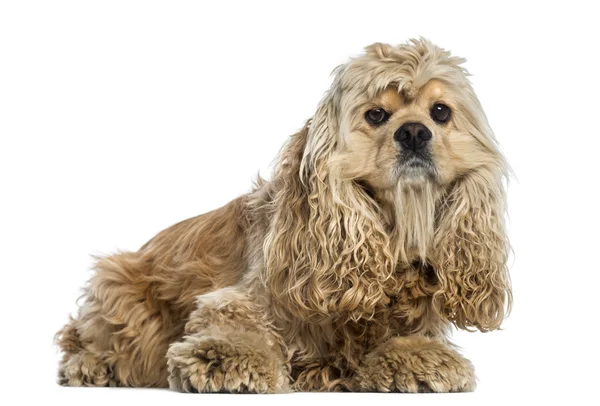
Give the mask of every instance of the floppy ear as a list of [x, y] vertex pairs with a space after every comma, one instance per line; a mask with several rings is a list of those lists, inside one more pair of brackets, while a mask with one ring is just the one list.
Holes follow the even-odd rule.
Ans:
[[497, 166], [490, 166], [477, 169], [457, 181], [442, 201], [438, 213], [435, 241], [437, 257], [435, 266], [441, 289], [434, 294], [436, 309], [459, 328], [469, 330], [471, 326], [484, 331], [497, 329], [510, 309], [512, 300], [510, 282], [506, 265], [509, 247], [504, 225], [505, 197], [502, 168]]
[[369, 316], [386, 304], [393, 285], [394, 260], [389, 248], [389, 240], [383, 229], [375, 210], [375, 203], [361, 187], [352, 181], [342, 179], [331, 159], [339, 142], [334, 96], [329, 94], [311, 121], [297, 134], [292, 137], [282, 151], [273, 181], [274, 190], [270, 228], [264, 246], [265, 266], [261, 274], [263, 281], [279, 306], [274, 308], [280, 317], [292, 320], [290, 316], [316, 322], [326, 322], [334, 318], [357, 319]]

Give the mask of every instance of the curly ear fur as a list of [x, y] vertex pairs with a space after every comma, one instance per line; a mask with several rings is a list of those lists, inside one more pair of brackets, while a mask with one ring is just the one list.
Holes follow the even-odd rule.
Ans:
[[437, 232], [435, 236], [436, 268], [441, 289], [434, 294], [435, 309], [462, 330], [474, 327], [482, 331], [497, 329], [510, 309], [512, 300], [510, 282], [506, 265], [509, 247], [504, 227], [505, 195], [502, 172], [500, 168], [483, 167], [476, 170], [457, 181], [442, 201], [439, 213]]
[[288, 319], [292, 316], [314, 322], [329, 322], [332, 318], [353, 319], [367, 318], [389, 302], [388, 296], [395, 283], [393, 276], [395, 261], [389, 249], [389, 239], [382, 227], [373, 199], [358, 185], [341, 179], [330, 159], [337, 141], [335, 114], [330, 101], [326, 100], [313, 119], [302, 131], [292, 137], [282, 152], [281, 159], [274, 178], [275, 194], [273, 199], [271, 228], [265, 242], [265, 268], [261, 277], [271, 293], [284, 310], [280, 316]]

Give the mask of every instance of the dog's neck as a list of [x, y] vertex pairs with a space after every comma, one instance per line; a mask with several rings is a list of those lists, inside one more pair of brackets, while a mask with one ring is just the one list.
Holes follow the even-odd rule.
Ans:
[[399, 262], [410, 263], [416, 260], [426, 261], [432, 245], [435, 229], [435, 219], [436, 207], [441, 195], [438, 187], [431, 181], [415, 184], [399, 183], [396, 187], [376, 194], [382, 208], [383, 215], [388, 227], [393, 251]]

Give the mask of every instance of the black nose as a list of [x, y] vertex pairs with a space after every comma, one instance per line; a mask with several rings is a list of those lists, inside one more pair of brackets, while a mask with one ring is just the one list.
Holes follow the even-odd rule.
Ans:
[[428, 142], [433, 137], [431, 132], [424, 124], [417, 122], [409, 122], [401, 126], [394, 134], [394, 139], [403, 147], [415, 151], [425, 148]]

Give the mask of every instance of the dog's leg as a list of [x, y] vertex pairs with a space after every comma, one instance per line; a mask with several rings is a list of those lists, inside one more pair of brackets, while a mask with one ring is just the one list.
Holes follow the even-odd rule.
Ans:
[[260, 310], [256, 304], [236, 288], [231, 286], [199, 297], [197, 310], [192, 313], [186, 327], [184, 339], [171, 345], [167, 355], [170, 388], [190, 392], [272, 393], [289, 391], [289, 367], [285, 360], [282, 342], [270, 324], [264, 312]]
[[141, 277], [145, 266], [137, 254], [125, 253], [101, 259], [97, 265], [97, 271], [86, 290], [85, 303], [81, 306], [77, 318], [71, 320], [57, 335], [57, 342], [64, 355], [59, 368], [59, 383], [68, 386], [113, 386], [164, 387], [168, 386], [166, 361], [164, 355], [167, 350], [169, 341], [175, 339], [172, 335], [181, 334], [184, 325], [178, 326], [170, 319], [167, 311], [159, 303], [148, 299], [149, 284]]
[[356, 376], [356, 390], [367, 391], [392, 392], [466, 392], [474, 390], [476, 385], [474, 371], [471, 363], [449, 346], [436, 339], [425, 337], [394, 337], [378, 347], [366, 356]]

